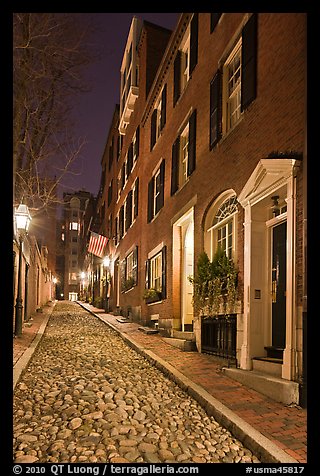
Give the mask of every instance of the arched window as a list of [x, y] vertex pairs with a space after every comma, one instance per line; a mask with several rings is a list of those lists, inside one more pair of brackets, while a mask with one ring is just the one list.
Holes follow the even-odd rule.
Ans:
[[208, 212], [205, 222], [205, 250], [210, 258], [211, 260], [219, 247], [225, 251], [226, 255], [230, 258], [235, 258], [236, 236], [236, 218], [238, 210], [238, 204], [236, 196], [233, 192], [227, 192], [222, 195], [213, 203]]

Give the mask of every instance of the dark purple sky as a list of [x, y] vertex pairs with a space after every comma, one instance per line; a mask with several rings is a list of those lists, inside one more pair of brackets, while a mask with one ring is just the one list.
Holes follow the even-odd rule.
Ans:
[[92, 64], [86, 72], [85, 78], [89, 80], [91, 87], [91, 91], [78, 97], [75, 109], [76, 133], [80, 136], [85, 137], [88, 142], [82, 150], [82, 158], [78, 166], [81, 171], [80, 175], [69, 176], [68, 183], [72, 189], [77, 190], [82, 188], [96, 195], [99, 189], [101, 172], [101, 161], [115, 106], [119, 102], [120, 88], [120, 67], [132, 19], [134, 15], [140, 18], [170, 29], [174, 29], [181, 13], [88, 13], [80, 15], [89, 15], [97, 27], [93, 40], [97, 45], [98, 52], [101, 56], [101, 59]]

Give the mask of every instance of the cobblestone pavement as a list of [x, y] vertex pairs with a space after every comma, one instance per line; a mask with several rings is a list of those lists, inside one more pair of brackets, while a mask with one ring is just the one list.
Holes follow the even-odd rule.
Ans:
[[217, 423], [213, 417], [209, 416], [197, 402], [143, 357], [124, 342], [117, 332], [107, 326], [74, 303], [58, 302], [53, 311], [45, 333], [30, 362], [15, 388], [14, 397], [14, 462], [119, 462], [154, 463], [165, 462], [198, 463], [231, 462], [259, 463], [259, 459], [227, 430]]

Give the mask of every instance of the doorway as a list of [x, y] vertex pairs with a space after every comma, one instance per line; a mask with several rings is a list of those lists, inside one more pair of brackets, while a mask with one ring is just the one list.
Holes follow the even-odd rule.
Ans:
[[286, 325], [286, 269], [287, 265], [286, 260], [287, 228], [287, 223], [284, 222], [272, 228], [272, 299], [272, 347], [282, 352], [285, 347]]
[[181, 279], [181, 298], [182, 320], [182, 331], [193, 331], [193, 305], [192, 301], [193, 293], [193, 286], [188, 277], [193, 277], [194, 271], [194, 228], [193, 221], [189, 221], [186, 225], [182, 225], [181, 229], [182, 235], [182, 263], [181, 272], [182, 270]]

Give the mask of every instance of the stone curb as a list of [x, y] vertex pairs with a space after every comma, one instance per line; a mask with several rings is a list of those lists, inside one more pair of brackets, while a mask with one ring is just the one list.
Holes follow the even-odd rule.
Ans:
[[152, 352], [146, 349], [127, 335], [123, 333], [111, 323], [105, 320], [102, 316], [87, 308], [78, 301], [79, 305], [113, 329], [133, 348], [146, 358], [155, 366], [171, 379], [190, 395], [206, 410], [208, 414], [214, 417], [218, 423], [224, 426], [249, 449], [259, 458], [262, 463], [276, 463], [299, 464], [297, 460], [293, 458], [267, 438], [227, 407], [201, 387], [193, 382], [170, 364]]
[[54, 303], [51, 310], [44, 318], [44, 319], [40, 326], [36, 336], [33, 340], [30, 345], [25, 351], [13, 367], [13, 390], [20, 379], [22, 373], [27, 366], [41, 339], [44, 333], [50, 317], [54, 309], [56, 303]]

